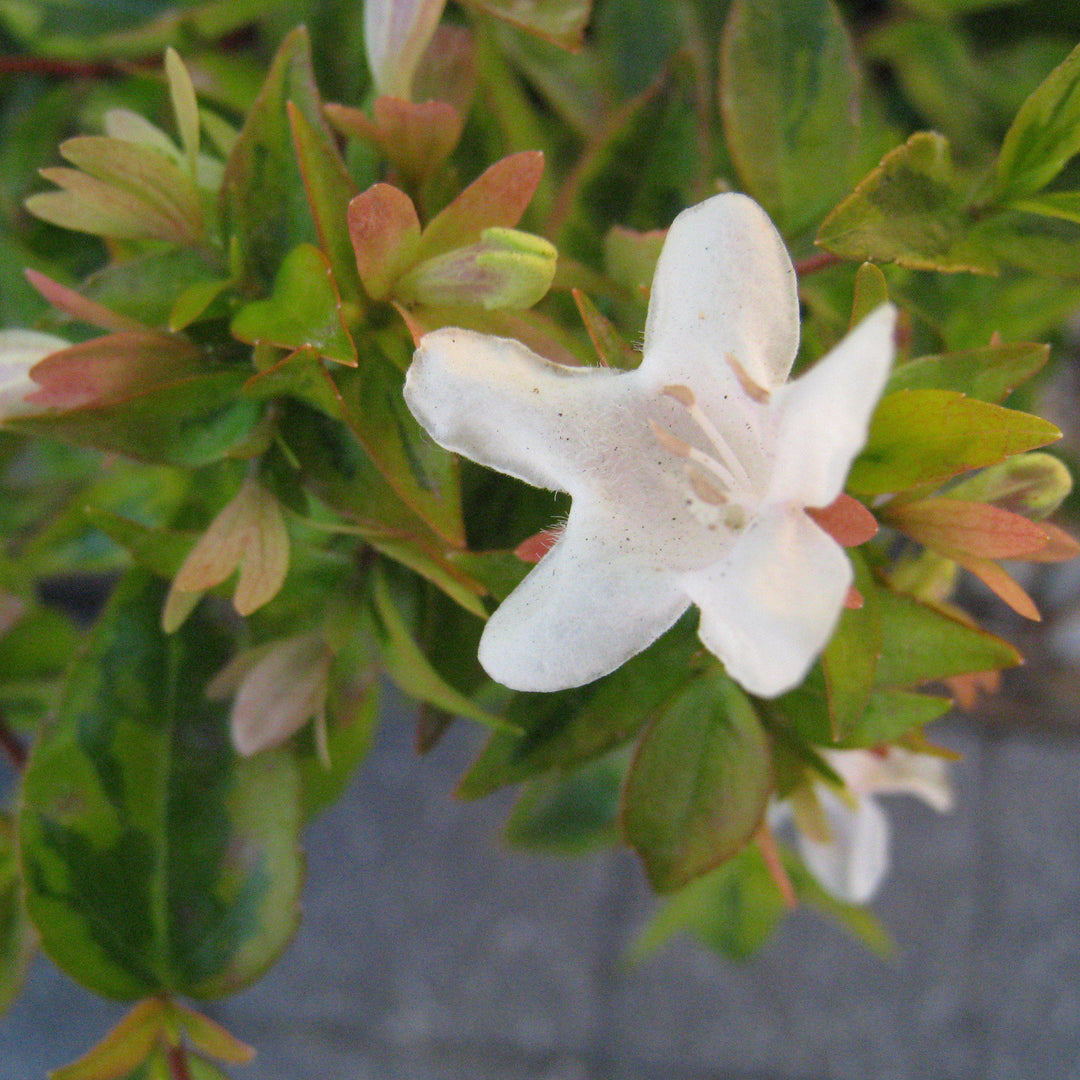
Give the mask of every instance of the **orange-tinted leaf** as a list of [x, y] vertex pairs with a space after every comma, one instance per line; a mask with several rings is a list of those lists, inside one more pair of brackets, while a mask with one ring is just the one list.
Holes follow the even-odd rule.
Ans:
[[221, 583], [239, 566], [240, 576], [234, 596], [234, 606], [239, 614], [248, 615], [273, 598], [279, 590], [287, 573], [289, 554], [288, 535], [279, 505], [273, 495], [249, 477], [234, 498], [216, 517], [190, 553], [174, 579], [173, 590], [184, 593], [200, 593]]
[[438, 27], [421, 60], [413, 81], [412, 96], [417, 101], [437, 100], [450, 104], [462, 118], [467, 115], [475, 95], [478, 72], [476, 49], [472, 35], [466, 27], [442, 22]]
[[155, 998], [142, 1001], [110, 1030], [100, 1042], [78, 1060], [50, 1074], [50, 1080], [119, 1080], [134, 1072], [148, 1057], [163, 1031], [165, 1007], [161, 1000]]
[[409, 183], [416, 183], [434, 171], [448, 158], [460, 139], [463, 127], [462, 117], [451, 105], [441, 101], [413, 103], [401, 98], [381, 96], [374, 103], [374, 120], [360, 110], [334, 104], [325, 105], [325, 111], [332, 124], [343, 134], [359, 138], [377, 146]]
[[534, 193], [543, 173], [544, 157], [541, 151], [524, 151], [500, 160], [491, 166], [433, 219], [424, 231], [417, 254], [417, 262], [479, 240], [483, 230], [493, 227], [512, 228], [519, 222]]
[[1001, 566], [989, 559], [965, 556], [955, 558], [958, 563], [977, 577], [1002, 600], [1023, 617], [1033, 621], [1041, 621], [1041, 616], [1034, 602], [1026, 592]]
[[823, 508], [807, 508], [807, 513], [815, 522], [821, 528], [843, 547], [855, 547], [867, 542], [875, 536], [878, 530], [878, 523], [872, 512], [860, 502], [845, 493], [841, 493], [833, 503]]
[[31, 369], [31, 377], [42, 388], [26, 396], [26, 400], [44, 409], [70, 410], [92, 404], [99, 405], [114, 403], [132, 395], [143, 393], [203, 369], [198, 349], [182, 339], [149, 332], [125, 332], [100, 337], [75, 345], [46, 357]]
[[150, 332], [150, 328], [130, 317], [114, 312], [102, 305], [55, 281], [39, 271], [27, 267], [24, 273], [31, 285], [54, 307], [74, 319], [106, 330], [120, 332], [128, 331]]
[[179, 235], [189, 240], [197, 240], [202, 236], [203, 222], [201, 200], [192, 180], [173, 160], [155, 148], [104, 136], [78, 136], [62, 142], [59, 149], [63, 157], [87, 174], [139, 197], [173, 222]]
[[375, 299], [383, 299], [388, 295], [393, 283], [416, 259], [420, 237], [420, 224], [413, 203], [405, 193], [386, 183], [378, 183], [350, 200], [347, 216], [349, 231], [356, 258], [358, 272], [368, 294]]
[[995, 693], [1000, 686], [1001, 674], [996, 670], [966, 673], [949, 677], [944, 680], [950, 691], [957, 706], [964, 711], [972, 711], [976, 706], [981, 693]]
[[1042, 563], [1051, 563], [1067, 561], [1080, 555], [1080, 545], [1074, 537], [1056, 525], [1044, 522], [1040, 524], [1040, 528], [1047, 534], [1047, 542], [1044, 547], [1033, 553], [1024, 556], [1027, 560]]
[[238, 1039], [218, 1023], [178, 1002], [172, 1002], [169, 1009], [178, 1017], [194, 1047], [202, 1053], [229, 1064], [240, 1065], [248, 1064], [255, 1057], [255, 1049]]
[[850, 586], [844, 600], [844, 608], [850, 610], [859, 610], [863, 608], [865, 604], [865, 599], [858, 589], [853, 586]]
[[1029, 557], [1047, 545], [1048, 535], [1045, 528], [1019, 515], [989, 504], [946, 498], [931, 498], [905, 503], [889, 510], [889, 518], [892, 524], [919, 542], [949, 557], [961, 554], [981, 559], [1016, 558]]

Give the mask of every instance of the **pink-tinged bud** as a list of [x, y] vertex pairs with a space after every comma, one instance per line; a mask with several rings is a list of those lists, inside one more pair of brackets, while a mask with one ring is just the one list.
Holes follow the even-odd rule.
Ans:
[[365, 0], [364, 20], [365, 42], [369, 67], [377, 90], [381, 94], [410, 99], [414, 74], [420, 59], [435, 31], [446, 0]]
[[33, 331], [17, 329], [0, 330], [0, 424], [5, 420], [33, 414], [43, 411], [44, 406], [25, 400], [41, 388], [31, 378], [29, 372], [38, 363], [48, 355], [68, 348], [69, 343], [61, 338]]

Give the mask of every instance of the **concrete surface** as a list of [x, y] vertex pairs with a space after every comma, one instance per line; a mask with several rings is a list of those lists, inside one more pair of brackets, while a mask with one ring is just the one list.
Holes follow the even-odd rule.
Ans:
[[[633, 859], [622, 853], [573, 862], [503, 851], [496, 837], [510, 802], [503, 795], [479, 804], [458, 804], [449, 794], [480, 735], [463, 724], [429, 758], [412, 757], [409, 707], [390, 705], [375, 752], [343, 801], [310, 829], [304, 926], [282, 961], [259, 985], [215, 1007], [213, 1014], [260, 1050], [254, 1065], [234, 1072], [236, 1080], [995, 1080], [1080, 1080], [1080, 728], [954, 719], [936, 730], [939, 740], [965, 753], [955, 772], [959, 809], [944, 817], [902, 797], [887, 802], [894, 829], [894, 869], [875, 907], [903, 947], [897, 962], [880, 962], [831, 925], [797, 912], [761, 955], [739, 967], [685, 942], [676, 942], [649, 963], [627, 973], [619, 959], [652, 904]], [[118, 1014], [40, 961], [22, 999], [0, 1023], [0, 1080], [34, 1080], [86, 1049]]]

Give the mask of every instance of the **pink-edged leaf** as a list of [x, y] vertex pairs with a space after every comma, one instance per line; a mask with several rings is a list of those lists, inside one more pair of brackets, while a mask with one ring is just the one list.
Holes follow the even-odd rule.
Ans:
[[360, 284], [347, 226], [347, 212], [349, 203], [357, 191], [334, 144], [323, 129], [315, 127], [290, 100], [286, 106], [300, 171], [321, 247], [330, 261], [339, 292], [352, 301], [360, 299]]
[[544, 529], [529, 537], [518, 545], [514, 550], [514, 555], [519, 559], [528, 563], [538, 563], [556, 543], [560, 535], [560, 531]]
[[106, 330], [118, 332], [152, 332], [151, 328], [130, 317], [114, 312], [102, 305], [83, 296], [74, 290], [57, 282], [35, 269], [28, 268], [23, 271], [31, 285], [55, 308], [77, 321], [86, 323]]
[[164, 1002], [157, 998], [150, 998], [139, 1003], [106, 1034], [102, 1040], [78, 1060], [50, 1073], [51, 1080], [120, 1080], [132, 1073], [146, 1060], [164, 1032], [166, 1007]]
[[93, 404], [100, 405], [117, 402], [130, 396], [143, 393], [205, 369], [199, 351], [186, 340], [146, 331], [128, 331], [92, 339], [52, 354], [31, 368], [31, 377], [42, 388], [26, 396], [26, 400], [43, 409], [70, 410]]
[[524, 151], [509, 156], [493, 164], [462, 192], [429, 223], [421, 238], [417, 262], [478, 241], [484, 229], [493, 227], [512, 228], [519, 222], [539, 183], [544, 169], [544, 157], [541, 151]]
[[992, 505], [949, 498], [930, 498], [900, 504], [888, 512], [890, 522], [917, 541], [949, 557], [961, 554], [979, 559], [1026, 558], [1046, 547], [1049, 538], [1045, 528], [1019, 515]]
[[1041, 616], [1034, 602], [1022, 587], [997, 563], [989, 559], [967, 556], [955, 556], [955, 561], [981, 580], [984, 584], [1017, 613], [1032, 621], [1041, 621]]
[[348, 227], [360, 277], [368, 294], [374, 299], [382, 299], [388, 296], [393, 284], [415, 261], [420, 238], [420, 224], [413, 203], [405, 193], [386, 183], [378, 183], [350, 200], [347, 215]]
[[179, 1020], [194, 1047], [202, 1053], [229, 1064], [240, 1065], [250, 1064], [255, 1055], [255, 1049], [238, 1039], [220, 1024], [176, 1001], [170, 1003], [170, 1010]]
[[358, 109], [332, 104], [324, 106], [327, 116], [336, 129], [343, 134], [364, 140], [378, 147], [408, 183], [415, 184], [433, 172], [448, 158], [460, 139], [463, 127], [462, 117], [450, 104], [439, 101], [413, 103], [401, 98], [381, 96], [374, 103], [374, 120]]
[[465, 0], [469, 5], [505, 21], [518, 28], [568, 50], [576, 51], [582, 47], [585, 29], [591, 14], [592, 0]]
[[875, 536], [878, 530], [878, 523], [872, 512], [860, 502], [845, 493], [841, 493], [833, 503], [823, 508], [808, 508], [806, 512], [819, 526], [843, 547], [855, 547], [867, 542]]

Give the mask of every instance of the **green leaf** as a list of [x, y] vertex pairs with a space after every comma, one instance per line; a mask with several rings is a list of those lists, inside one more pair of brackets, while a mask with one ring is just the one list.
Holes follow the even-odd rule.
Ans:
[[268, 293], [278, 268], [288, 252], [300, 243], [318, 241], [293, 143], [287, 107], [289, 101], [318, 130], [327, 130], [313, 73], [307, 30], [300, 26], [283, 39], [262, 88], [240, 132], [227, 163], [222, 192], [225, 232], [240, 249], [240, 290], [243, 295], [256, 296]]
[[835, 744], [842, 748], [869, 748], [894, 742], [911, 730], [922, 727], [947, 713], [953, 706], [953, 698], [896, 690], [877, 690], [870, 696], [866, 710], [846, 727], [843, 738]]
[[853, 550], [849, 553], [855, 572], [855, 586], [864, 600], [861, 609], [843, 611], [836, 630], [822, 654], [821, 662], [826, 684], [830, 729], [838, 739], [851, 730], [865, 713], [873, 689], [882, 640], [881, 624], [876, 601], [877, 589], [863, 559]]
[[575, 856], [618, 841], [617, 820], [620, 790], [625, 772], [625, 762], [609, 756], [586, 764], [568, 775], [546, 775], [528, 784], [513, 809], [506, 825], [505, 838], [511, 846]]
[[786, 902], [770, 875], [759, 848], [750, 846], [718, 868], [690, 883], [668, 898], [631, 945], [628, 958], [633, 962], [639, 962], [651, 955], [677, 933], [691, 933], [705, 945], [731, 960], [745, 960], [764, 944], [786, 911]]
[[150, 527], [101, 507], [91, 505], [84, 508], [87, 520], [129, 553], [135, 565], [148, 569], [164, 578], [172, 578], [182, 565], [196, 538], [191, 534]]
[[890, 393], [879, 405], [872, 420], [867, 444], [853, 466], [846, 486], [855, 493], [865, 495], [903, 491], [914, 486], [939, 482], [967, 470], [997, 463], [1008, 456], [1030, 450], [1060, 438], [1060, 431], [1052, 424], [1036, 416], [969, 398], [955, 391], [918, 389]]
[[1022, 342], [986, 346], [945, 354], [924, 356], [899, 365], [893, 372], [887, 387], [887, 393], [903, 390], [933, 389], [955, 391], [985, 402], [1000, 403], [1018, 386], [1042, 369], [1049, 357], [1049, 345]]
[[377, 571], [374, 577], [373, 599], [381, 627], [380, 641], [384, 667], [388, 675], [405, 693], [448, 713], [465, 717], [498, 731], [517, 733], [520, 729], [512, 722], [486, 711], [446, 682], [424, 655], [411, 633], [392, 596], [384, 574]]
[[885, 156], [883, 160], [823, 222], [817, 236], [817, 244], [844, 258], [895, 262], [907, 267], [945, 271], [997, 272], [998, 262], [993, 255], [977, 249], [970, 241], [969, 231], [973, 223], [967, 183], [955, 172], [947, 139], [933, 132], [919, 132]]
[[735, 0], [729, 11], [721, 46], [720, 102], [727, 141], [745, 190], [759, 201], [786, 235], [796, 235], [819, 221], [849, 189], [859, 174], [859, 81], [849, 38], [831, 0]]
[[335, 803], [345, 789], [355, 770], [370, 749], [378, 718], [379, 684], [374, 679], [366, 686], [348, 685], [335, 687], [329, 703], [327, 722], [327, 746], [331, 765], [328, 769], [319, 759], [312, 724], [297, 737], [295, 750], [303, 791], [303, 814], [306, 822]]
[[593, 0], [465, 0], [472, 6], [553, 43], [574, 51], [581, 47], [585, 28], [589, 21]]
[[275, 277], [270, 298], [245, 305], [234, 317], [230, 328], [234, 337], [253, 345], [267, 343], [284, 348], [311, 350], [338, 363], [355, 366], [357, 362], [356, 347], [345, 326], [342, 316], [342, 306], [329, 261], [320, 249], [310, 244], [300, 244], [287, 255]]
[[570, 769], [594, 759], [632, 739], [642, 727], [691, 676], [691, 660], [701, 648], [691, 619], [684, 618], [671, 631], [610, 675], [587, 688], [552, 694], [517, 694], [506, 711], [507, 718], [524, 729], [524, 735], [493, 735], [460, 783], [457, 793], [464, 798], [479, 798], [505, 786], [553, 768]]
[[652, 886], [662, 893], [676, 889], [735, 855], [760, 825], [773, 783], [768, 742], [751, 702], [728, 677], [715, 668], [694, 679], [667, 705], [647, 730], [637, 750], [624, 787], [622, 824], [625, 841], [639, 853]]
[[1014, 667], [1022, 662], [1022, 656], [1010, 644], [950, 613], [906, 595], [882, 587], [877, 595], [882, 624], [882, 651], [877, 670], [877, 686], [885, 688], [906, 688], [956, 675]]
[[459, 472], [455, 457], [434, 444], [406, 407], [403, 396], [404, 374], [379, 352], [362, 353], [358, 371], [340, 370], [334, 374], [345, 408], [344, 419], [374, 463], [404, 503], [451, 546], [464, 547], [464, 528], [461, 517]]
[[158, 626], [165, 586], [136, 571], [123, 582], [111, 600], [86, 651], [73, 668], [57, 716], [35, 746], [26, 771], [19, 834], [29, 912], [41, 934], [44, 950], [70, 975], [95, 992], [122, 999], [173, 993], [202, 998], [231, 993], [258, 977], [289, 940], [297, 924], [301, 866], [298, 848], [300, 785], [290, 756], [272, 751], [242, 762], [231, 748], [223, 707], [206, 699], [202, 688], [228, 657], [231, 646], [218, 627], [196, 613], [180, 633], [167, 638]]
[[169, 313], [167, 323], [168, 329], [173, 332], [182, 330], [201, 319], [217, 298], [223, 294], [233, 283], [229, 280], [210, 279], [197, 281], [188, 286], [175, 298]]
[[21, 878], [17, 857], [14, 826], [10, 816], [0, 814], [0, 1017], [18, 997], [37, 944], [36, 934], [26, 912], [21, 894]]
[[324, 126], [315, 126], [291, 100], [287, 110], [301, 175], [321, 247], [331, 265], [337, 289], [344, 298], [354, 303], [358, 301], [362, 294], [347, 224], [347, 213], [350, 200], [356, 195], [356, 187], [350, 179], [333, 140]]
[[248, 372], [230, 369], [191, 377], [111, 405], [90, 406], [50, 417], [25, 418], [9, 422], [8, 427], [31, 434], [55, 437], [67, 442], [120, 453], [138, 460], [196, 467], [220, 460], [246, 440], [261, 414], [257, 403], [239, 396], [239, 389]]
[[165, 53], [165, 66], [171, 102], [187, 161], [189, 173], [192, 177], [196, 177], [200, 135], [200, 121], [196, 93], [189, 73], [178, 53], [171, 46]]
[[1005, 137], [996, 167], [996, 195], [1002, 200], [1031, 194], [1041, 189], [1054, 178], [1080, 149], [1080, 46], [1077, 46], [1050, 74], [1023, 104]]
[[863, 263], [857, 272], [854, 289], [850, 326], [854, 328], [867, 316], [888, 300], [888, 289], [884, 274], [874, 263]]
[[1080, 192], [1072, 191], [1055, 191], [1053, 192], [1043, 192], [1012, 200], [1011, 205], [1016, 209], [1049, 217], [1057, 218], [1075, 223], [1080, 224]]

